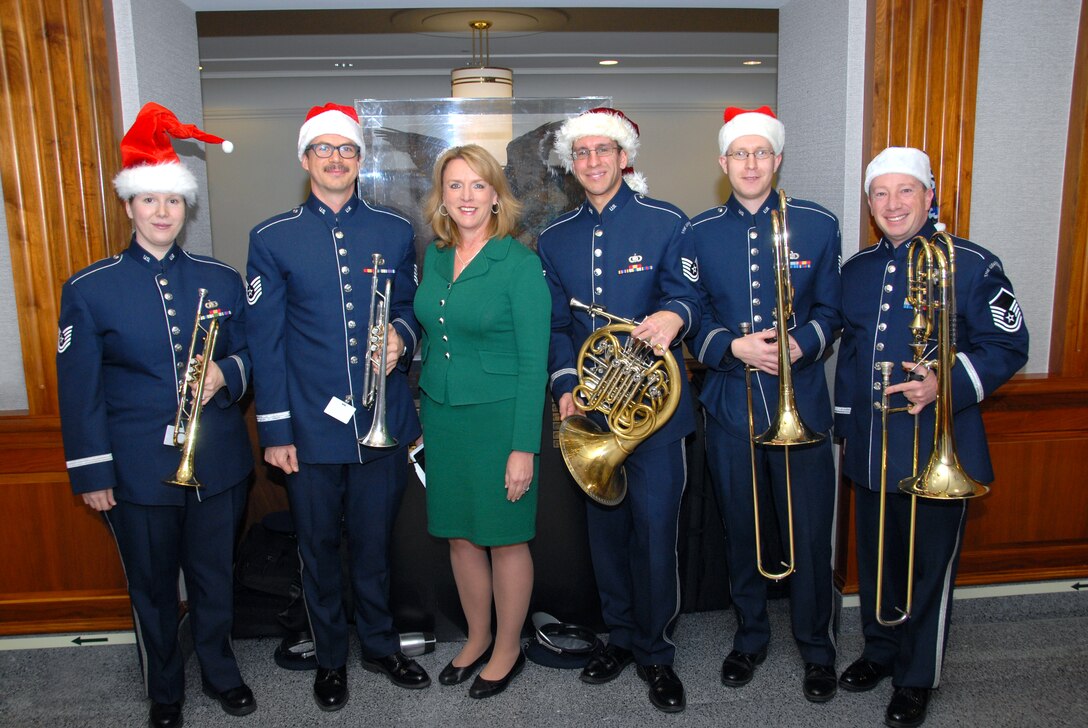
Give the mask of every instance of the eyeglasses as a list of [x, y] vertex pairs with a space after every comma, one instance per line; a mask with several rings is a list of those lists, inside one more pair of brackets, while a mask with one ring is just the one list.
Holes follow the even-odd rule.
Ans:
[[607, 158], [613, 155], [620, 148], [615, 145], [602, 145], [592, 148], [582, 148], [573, 150], [572, 154], [573, 160], [588, 160], [591, 154], [595, 154], [599, 158]]
[[345, 144], [337, 146], [325, 143], [310, 144], [305, 150], [312, 151], [317, 158], [330, 158], [335, 150], [342, 159], [352, 159], [359, 155], [360, 148], [353, 144]]
[[753, 156], [757, 161], [763, 161], [771, 158], [775, 155], [772, 149], [761, 148], [754, 151], [740, 150], [736, 150], [732, 152], [727, 152], [726, 156], [730, 157], [735, 160], [743, 162], [747, 160], [749, 156]]

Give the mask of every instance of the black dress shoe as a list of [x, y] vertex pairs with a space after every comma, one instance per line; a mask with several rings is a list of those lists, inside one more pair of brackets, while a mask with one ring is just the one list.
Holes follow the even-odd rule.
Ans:
[[805, 675], [803, 683], [803, 693], [806, 699], [815, 703], [822, 703], [831, 700], [837, 692], [837, 681], [833, 666], [805, 663]]
[[527, 660], [523, 651], [518, 654], [514, 664], [506, 676], [497, 680], [487, 680], [477, 675], [468, 692], [469, 697], [476, 699], [488, 698], [504, 691], [515, 676], [521, 672]]
[[766, 659], [766, 648], [756, 653], [744, 653], [737, 650], [732, 650], [723, 661], [721, 672], [721, 681], [724, 685], [732, 687], [742, 687], [751, 681], [756, 667]]
[[931, 691], [926, 688], [896, 687], [886, 711], [885, 724], [894, 728], [912, 728], [920, 725], [925, 721], [928, 703]]
[[247, 715], [255, 711], [257, 706], [253, 694], [247, 685], [243, 684], [225, 691], [217, 692], [206, 683], [202, 683], [202, 689], [206, 696], [218, 701], [224, 712], [234, 716], [242, 716]]
[[670, 665], [638, 665], [636, 669], [638, 676], [649, 684], [649, 698], [654, 707], [664, 712], [673, 713], [683, 711], [686, 705], [685, 694], [683, 684]]
[[182, 702], [168, 703], [160, 703], [152, 701], [149, 713], [149, 726], [152, 728], [178, 728], [183, 725]]
[[626, 667], [633, 662], [633, 653], [628, 649], [609, 644], [601, 651], [592, 657], [580, 674], [580, 680], [590, 684], [601, 684], [611, 681], [621, 674]]
[[438, 678], [441, 685], [454, 685], [462, 683], [470, 677], [484, 664], [489, 660], [492, 652], [492, 646], [489, 646], [478, 658], [467, 666], [459, 667], [455, 666], [452, 660], [441, 671]]
[[395, 686], [411, 689], [420, 689], [428, 687], [431, 683], [430, 678], [424, 669], [414, 660], [397, 651], [385, 657], [379, 658], [362, 658], [363, 667], [369, 671], [386, 675]]
[[346, 704], [348, 697], [348, 689], [346, 679], [346, 667], [342, 667], [333, 669], [318, 667], [313, 688], [314, 699], [320, 709], [327, 712], [339, 710]]
[[839, 684], [843, 689], [853, 692], [865, 692], [874, 688], [886, 677], [891, 674], [892, 670], [890, 666], [885, 666], [862, 657], [850, 665], [842, 674], [839, 679]]

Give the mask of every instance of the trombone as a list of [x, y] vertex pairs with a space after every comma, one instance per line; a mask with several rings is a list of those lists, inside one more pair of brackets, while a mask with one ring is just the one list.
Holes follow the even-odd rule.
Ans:
[[[363, 405], [368, 409], [374, 408], [370, 431], [357, 442], [363, 446], [385, 449], [396, 447], [398, 442], [388, 431], [386, 420], [386, 387], [385, 356], [388, 340], [389, 312], [393, 269], [383, 269], [384, 259], [379, 253], [372, 254], [372, 268], [363, 270], [372, 274], [372, 282], [369, 306], [367, 358], [363, 386]], [[378, 277], [382, 273], [391, 275], [385, 280], [383, 293], [378, 291]]]
[[[188, 354], [188, 365], [185, 375], [178, 384], [179, 405], [173, 426], [172, 443], [182, 447], [182, 456], [174, 477], [163, 481], [167, 484], [198, 488], [203, 487], [195, 477], [194, 456], [203, 404], [202, 403], [207, 367], [213, 356], [220, 320], [230, 315], [232, 311], [219, 308], [217, 301], [207, 300], [208, 289], [200, 288], [192, 336]], [[204, 342], [200, 352], [196, 351], [202, 337]], [[201, 324], [206, 321], [207, 327]]]
[[[793, 315], [793, 293], [789, 266], [790, 254], [786, 213], [786, 194], [779, 189], [779, 210], [771, 210], [772, 240], [775, 257], [776, 309], [776, 333], [778, 349], [778, 410], [767, 431], [758, 436], [754, 435], [751, 375], [752, 367], [745, 365], [745, 382], [746, 386], [755, 533], [756, 562], [759, 572], [766, 578], [779, 581], [793, 573], [796, 567], [789, 451], [790, 445], [804, 445], [817, 443], [825, 440], [825, 436], [812, 430], [803, 422], [797, 409], [792, 379], [792, 366], [789, 349], [788, 321]], [[783, 447], [785, 463], [789, 562], [782, 562], [783, 570], [775, 573], [764, 567], [762, 560], [758, 484], [756, 471], [755, 444]], [[740, 329], [745, 336], [752, 331], [749, 322], [741, 322]]]
[[[899, 617], [885, 618], [882, 614], [883, 577], [887, 466], [887, 414], [905, 411], [910, 407], [890, 407], [886, 392], [894, 366], [894, 362], [878, 362], [883, 384], [881, 402], [881, 496], [879, 513], [876, 600], [876, 619], [883, 626], [896, 626], [910, 619], [912, 609], [917, 497], [941, 500], [965, 499], [985, 495], [990, 488], [970, 478], [960, 465], [954, 440], [951, 382], [956, 357], [955, 344], [955, 248], [952, 236], [940, 229], [931, 239], [918, 235], [910, 241], [907, 256], [908, 301], [914, 312], [910, 325], [913, 340], [911, 346], [916, 367], [922, 366], [934, 371], [937, 378], [937, 391], [934, 403], [934, 431], [932, 452], [925, 467], [919, 473], [920, 412], [914, 415], [912, 475], [898, 482], [899, 490], [912, 496], [911, 508], [906, 601], [904, 608], [895, 607]], [[927, 361], [936, 333], [936, 358]], [[918, 378], [913, 372], [907, 378]]]

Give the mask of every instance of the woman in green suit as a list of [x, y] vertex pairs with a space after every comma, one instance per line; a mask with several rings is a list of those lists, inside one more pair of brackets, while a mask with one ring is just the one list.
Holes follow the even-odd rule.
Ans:
[[[440, 674], [440, 683], [461, 684], [486, 662], [468, 693], [478, 699], [502, 692], [526, 662], [519, 642], [533, 587], [533, 564], [527, 541], [535, 536], [537, 459], [540, 444], [550, 326], [550, 298], [538, 256], [509, 235], [516, 226], [521, 206], [509, 190], [502, 168], [483, 147], [468, 145], [447, 150], [436, 162], [432, 190], [423, 210], [438, 238], [426, 251], [422, 278], [415, 300], [415, 313], [422, 327], [421, 413], [427, 449], [428, 480], [427, 505], [429, 533], [449, 540], [451, 564], [468, 627], [468, 638], [461, 651]], [[491, 626], [492, 598], [497, 619], [493, 646]]]

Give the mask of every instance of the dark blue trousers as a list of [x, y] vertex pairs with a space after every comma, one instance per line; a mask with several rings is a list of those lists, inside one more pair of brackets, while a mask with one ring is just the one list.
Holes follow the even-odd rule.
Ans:
[[[836, 656], [834, 628], [840, 599], [833, 583], [833, 529], [837, 496], [830, 436], [818, 445], [789, 447], [796, 570], [789, 578], [792, 630], [803, 661], [833, 667]], [[732, 648], [745, 653], [756, 653], [767, 647], [771, 635], [767, 609], [767, 579], [758, 572], [756, 561], [751, 458], [748, 441], [733, 436], [708, 416], [706, 434], [708, 462], [719, 499], [726, 535], [726, 554], [731, 595], [738, 623]], [[764, 569], [775, 573], [785, 568], [768, 558], [767, 529], [777, 522], [785, 557], [788, 561], [788, 529], [785, 484], [785, 448], [755, 446], [756, 473], [760, 483], [760, 503]]]
[[137, 646], [149, 699], [163, 704], [184, 700], [184, 666], [178, 639], [178, 572], [183, 570], [187, 594], [190, 626], [203, 680], [219, 693], [243, 684], [230, 639], [233, 616], [233, 564], [235, 536], [244, 511], [247, 480], [237, 486], [214, 496], [198, 500], [196, 489], [187, 489], [185, 506], [145, 506], [121, 501], [104, 515], [115, 537], [127, 579], [134, 615]]
[[677, 535], [680, 504], [687, 478], [684, 440], [679, 441], [648, 451], [637, 449], [624, 462], [628, 488], [626, 498], [616, 507], [606, 507], [587, 499], [587, 523], [591, 556], [601, 602], [603, 619], [609, 631], [609, 643], [632, 650], [639, 665], [672, 665], [676, 647], [666, 634], [679, 609], [679, 582], [677, 560]]
[[407, 466], [406, 447], [399, 447], [386, 456], [365, 463], [333, 464], [299, 463], [299, 472], [288, 476], [288, 495], [299, 543], [305, 599], [319, 666], [326, 668], [338, 668], [346, 664], [348, 649], [348, 627], [345, 612], [340, 549], [342, 528], [346, 534], [349, 563], [350, 587], [353, 591], [354, 619], [364, 657], [383, 657], [399, 650], [399, 639], [389, 606], [391, 536], [406, 482]]
[[[860, 608], [865, 643], [863, 657], [879, 664], [893, 666], [893, 685], [899, 687], [938, 688], [950, 624], [953, 587], [958, 566], [967, 514], [967, 500], [942, 501], [924, 498], [917, 498], [917, 528], [912, 610], [910, 620], [897, 627], [885, 627], [877, 623], [875, 613], [879, 510], [879, 492], [855, 485], [857, 550]], [[899, 616], [895, 608], [905, 606], [911, 496], [889, 491], [886, 507], [884, 577], [882, 614], [887, 618]]]

